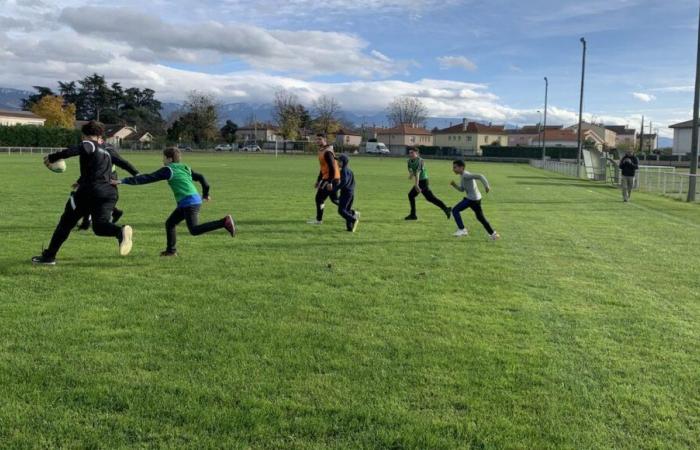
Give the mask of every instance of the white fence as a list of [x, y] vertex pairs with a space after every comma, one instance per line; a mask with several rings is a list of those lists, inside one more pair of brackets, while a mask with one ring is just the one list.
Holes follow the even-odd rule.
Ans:
[[687, 196], [690, 178], [695, 176], [696, 180], [696, 198], [700, 199], [700, 185], [698, 182], [698, 175], [692, 175], [688, 173], [676, 172], [675, 170], [659, 171], [646, 171], [640, 170], [637, 174], [635, 181], [636, 187], [641, 191], [655, 193], [676, 198], [685, 199]]
[[530, 160], [530, 165], [537, 168], [559, 173], [559, 174], [571, 177], [578, 177], [578, 166], [574, 163], [570, 163], [558, 161], [546, 160], [545, 161], [539, 160]]
[[60, 147], [56, 148], [50, 147], [0, 147], [0, 154], [37, 154], [41, 155], [58, 151], [64, 150], [66, 147]]

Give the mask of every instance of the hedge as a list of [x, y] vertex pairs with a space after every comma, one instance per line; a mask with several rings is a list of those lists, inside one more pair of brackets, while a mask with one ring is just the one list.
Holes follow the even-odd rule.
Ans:
[[[541, 158], [542, 154], [542, 147], [528, 147], [506, 146], [482, 146], [483, 156], [488, 157], [528, 158], [533, 159]], [[578, 149], [570, 147], [546, 147], [546, 156], [555, 159], [576, 159]]]
[[29, 125], [15, 125], [11, 126], [0, 126], [0, 147], [4, 146], [23, 147], [66, 147], [80, 143], [81, 131], [72, 129], [48, 127]]

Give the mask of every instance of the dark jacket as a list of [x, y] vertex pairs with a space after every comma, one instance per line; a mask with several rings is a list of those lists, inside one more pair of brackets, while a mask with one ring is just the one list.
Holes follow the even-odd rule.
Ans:
[[354, 175], [352, 171], [349, 167], [349, 157], [344, 154], [340, 154], [337, 158], [341, 163], [340, 175], [341, 177], [340, 182], [336, 188], [336, 191], [340, 190], [342, 194], [342, 192], [354, 192], [355, 186], [355, 182]]
[[112, 176], [113, 164], [131, 173], [138, 173], [134, 167], [128, 162], [120, 157], [118, 153], [112, 148], [106, 148], [93, 141], [85, 140], [76, 146], [48, 155], [48, 161], [53, 163], [59, 160], [79, 156], [80, 172], [80, 176], [78, 180], [79, 190], [101, 190], [105, 188], [113, 188], [110, 183]]
[[633, 155], [627, 155], [625, 154], [620, 161], [619, 166], [622, 172], [622, 176], [631, 177], [635, 176], [636, 171], [639, 167], [639, 163], [637, 157]]

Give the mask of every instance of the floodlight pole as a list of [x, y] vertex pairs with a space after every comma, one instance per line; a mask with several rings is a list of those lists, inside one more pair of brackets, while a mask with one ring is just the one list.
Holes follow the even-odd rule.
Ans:
[[700, 126], [699, 109], [700, 111], [700, 27], [698, 30], [698, 47], [696, 59], [696, 74], [695, 87], [692, 130], [691, 147], [691, 152], [690, 173], [687, 200], [689, 202], [695, 201], [695, 197], [697, 182], [698, 156], [698, 142], [699, 138], [698, 133], [698, 126]]
[[546, 140], [547, 118], [547, 113], [548, 91], [548, 78], [544, 76], [545, 86], [545, 92], [544, 115], [544, 124], [542, 136], [542, 159], [544, 163], [546, 156]]
[[582, 136], [582, 120], [583, 100], [584, 90], [585, 70], [585, 66], [587, 45], [585, 39], [586, 38], [581, 37], [580, 41], [583, 47], [582, 66], [581, 82], [580, 95], [579, 116], [578, 131], [578, 141], [577, 164], [577, 177], [580, 177], [580, 166], [581, 162], [583, 145]]

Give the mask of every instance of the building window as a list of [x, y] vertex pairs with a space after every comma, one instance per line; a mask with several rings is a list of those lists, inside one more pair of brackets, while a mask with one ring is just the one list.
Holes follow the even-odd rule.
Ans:
[[487, 143], [488, 143], [488, 136], [485, 136], [484, 138], [484, 142]]
[[471, 136], [467, 136], [467, 142], [471, 142], [472, 141], [472, 137]]

